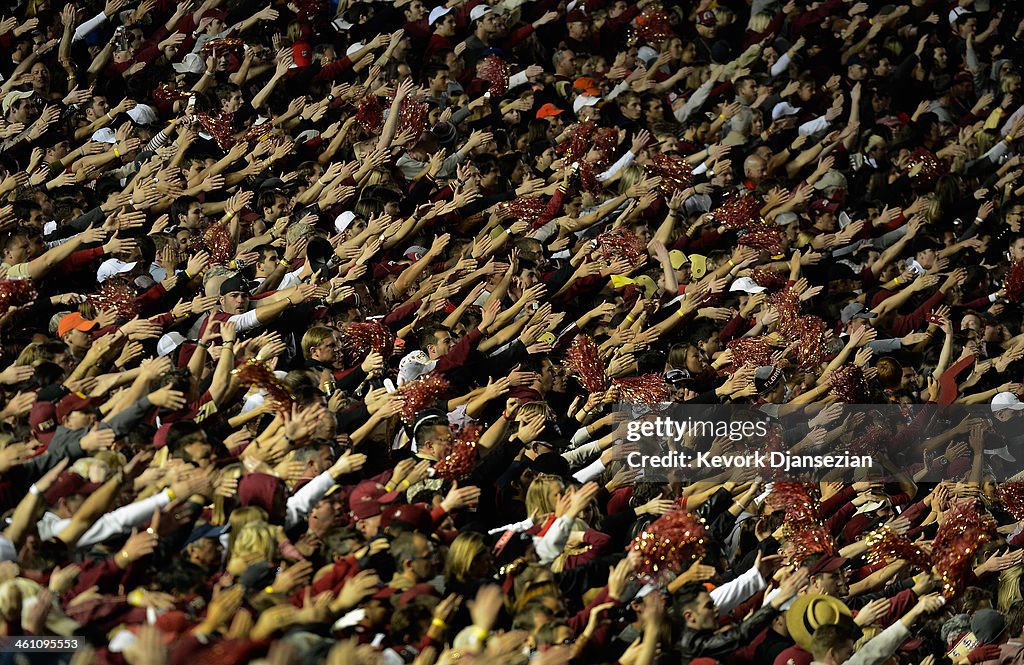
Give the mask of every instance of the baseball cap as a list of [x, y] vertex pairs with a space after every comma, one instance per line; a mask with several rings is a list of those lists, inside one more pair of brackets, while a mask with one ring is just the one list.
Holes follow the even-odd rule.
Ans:
[[1013, 392], [1005, 391], [997, 394], [992, 398], [991, 405], [991, 411], [996, 412], [1007, 409], [1018, 411], [1024, 410], [1024, 404]]
[[955, 7], [950, 11], [948, 16], [948, 20], [951, 25], [955, 25], [960, 19], [966, 16], [970, 16], [972, 13], [967, 9], [963, 7]]
[[104, 127], [93, 133], [91, 140], [97, 142], [113, 144], [117, 144], [117, 139], [113, 130], [108, 127]]
[[973, 614], [970, 625], [971, 631], [982, 643], [989, 644], [995, 643], [1005, 629], [1006, 623], [1005, 618], [1002, 613], [993, 609], [980, 609]]
[[815, 182], [813, 186], [815, 190], [823, 191], [835, 188], [847, 188], [847, 178], [841, 173], [835, 169], [831, 169]]
[[777, 225], [781, 226], [785, 226], [798, 221], [799, 218], [797, 214], [788, 211], [777, 214], [774, 220]]
[[849, 562], [849, 559], [841, 556], [830, 555], [820, 558], [808, 571], [808, 575], [814, 575], [822, 573], [833, 573], [838, 571]]
[[145, 104], [137, 104], [135, 107], [127, 111], [128, 115], [135, 124], [140, 125], [153, 125], [158, 123], [159, 119], [157, 114], [154, 108]]
[[292, 54], [295, 67], [304, 67], [309, 66], [312, 62], [312, 51], [309, 44], [300, 40], [292, 45]]
[[767, 365], [756, 368], [754, 380], [755, 387], [759, 394], [764, 394], [774, 389], [783, 378], [783, 373], [781, 369], [772, 365]]
[[18, 101], [29, 98], [34, 94], [33, 91], [12, 91], [5, 96], [0, 104], [4, 116], [6, 116], [13, 104]]
[[206, 65], [201, 56], [196, 53], [189, 53], [184, 56], [181, 62], [172, 65], [173, 70], [180, 74], [199, 74], [205, 71]]
[[64, 421], [68, 415], [75, 412], [88, 410], [102, 403], [103, 398], [91, 398], [79, 392], [73, 392], [62, 398], [57, 404], [55, 412], [56, 418], [58, 423]]
[[244, 292], [248, 293], [247, 282], [243, 279], [241, 275], [235, 275], [222, 282], [219, 292], [221, 296], [222, 296], [235, 292]]
[[600, 101], [601, 98], [587, 95], [579, 95], [573, 102], [573, 110], [577, 115], [582, 108], [595, 105]]
[[396, 504], [383, 507], [381, 511], [381, 526], [385, 527], [395, 524], [402, 524], [422, 533], [429, 535], [433, 530], [433, 522], [430, 511], [422, 504], [417, 503], [413, 504]]
[[669, 257], [672, 268], [677, 270], [689, 261], [685, 253], [680, 250], [671, 250], [669, 253]]
[[79, 312], [73, 312], [63, 317], [58, 324], [57, 331], [57, 336], [62, 337], [73, 330], [78, 330], [83, 332], [87, 332], [96, 328], [99, 324], [95, 321], [85, 319]]
[[696, 23], [701, 26], [710, 27], [717, 25], [717, 17], [713, 11], [709, 10], [706, 10], [699, 13], [696, 18]]
[[585, 23], [590, 20], [586, 13], [578, 9], [573, 9], [566, 14], [566, 23]]
[[573, 84], [574, 91], [580, 91], [584, 94], [590, 96], [600, 96], [600, 90], [595, 80], [591, 77], [584, 76], [576, 79]]
[[432, 25], [441, 18], [451, 12], [453, 9], [446, 7], [441, 7], [436, 7], [431, 10], [428, 17], [428, 25]]
[[56, 410], [55, 406], [52, 402], [44, 400], [37, 400], [33, 405], [29, 415], [29, 422], [33, 435], [41, 442], [48, 445], [53, 438], [57, 424], [55, 416]]
[[490, 13], [494, 11], [493, 9], [485, 4], [481, 4], [474, 7], [473, 8], [470, 13], [470, 17], [471, 21], [475, 21]]
[[412, 261], [416, 261], [422, 258], [428, 251], [425, 247], [413, 245], [407, 248], [403, 253], [403, 257]]
[[45, 499], [49, 505], [56, 504], [59, 500], [75, 494], [86, 495], [96, 491], [102, 486], [102, 483], [90, 483], [79, 474], [72, 472], [66, 472], [61, 475], [50, 489], [45, 494]]
[[335, 220], [335, 230], [340, 233], [346, 230], [352, 223], [356, 216], [354, 212], [350, 211], [344, 211], [337, 216]]
[[218, 538], [229, 530], [229, 525], [215, 525], [208, 523], [198, 524], [188, 537], [185, 544], [188, 545], [203, 539], [212, 538]]
[[742, 277], [734, 281], [730, 287], [729, 291], [743, 291], [749, 294], [754, 294], [762, 292], [766, 290], [765, 287], [759, 286], [755, 280], [749, 277]]
[[350, 512], [356, 520], [368, 519], [382, 513], [381, 505], [393, 503], [400, 496], [400, 490], [388, 492], [382, 484], [372, 481], [367, 481], [361, 483], [354, 488], [349, 498]]
[[159, 356], [167, 356], [173, 352], [187, 340], [181, 333], [173, 331], [162, 335], [157, 344], [157, 352]]
[[564, 111], [550, 102], [542, 105], [536, 114], [536, 118], [539, 119], [560, 115]]
[[870, 311], [863, 303], [855, 302], [844, 307], [841, 312], [841, 320], [843, 324], [848, 324], [853, 318], [872, 319], [877, 317], [877, 313]]
[[782, 117], [796, 114], [800, 112], [802, 107], [796, 107], [784, 101], [778, 103], [773, 107], [771, 115], [773, 120], [777, 120]]
[[125, 262], [115, 258], [111, 258], [103, 262], [99, 267], [97, 271], [97, 282], [102, 283], [107, 279], [115, 275], [127, 272], [135, 268], [138, 262]]

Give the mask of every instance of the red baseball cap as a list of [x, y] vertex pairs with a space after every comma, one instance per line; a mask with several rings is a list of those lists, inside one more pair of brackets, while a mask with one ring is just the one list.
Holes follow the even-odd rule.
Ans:
[[398, 504], [386, 506], [381, 510], [381, 526], [386, 527], [394, 523], [400, 523], [408, 526], [426, 535], [432, 534], [433, 528], [433, 520], [430, 512], [424, 504], [415, 503], [413, 504]]
[[29, 422], [33, 435], [44, 444], [49, 445], [54, 435], [57, 425], [55, 405], [51, 402], [43, 400], [39, 400], [34, 403], [29, 416]]
[[102, 486], [102, 483], [91, 483], [77, 473], [71, 472], [66, 472], [61, 475], [50, 489], [45, 494], [45, 498], [48, 504], [54, 505], [61, 499], [75, 494], [86, 495], [96, 491]]
[[540, 107], [536, 113], [536, 119], [543, 119], [548, 117], [557, 116], [564, 112], [552, 103], [546, 103]]
[[85, 319], [79, 312], [73, 312], [62, 317], [58, 323], [57, 332], [58, 337], [61, 338], [72, 330], [78, 330], [86, 332], [94, 329], [100, 325], [95, 321]]
[[312, 51], [309, 44], [302, 41], [293, 43], [292, 48], [293, 62], [298, 67], [305, 67], [312, 64]]
[[57, 424], [63, 422], [67, 416], [76, 411], [87, 411], [99, 405], [104, 401], [100, 398], [91, 398], [79, 392], [75, 392], [67, 395], [58, 402], [55, 411]]
[[389, 492], [379, 483], [372, 481], [368, 481], [359, 484], [353, 490], [349, 498], [350, 511], [353, 517], [358, 520], [371, 518], [381, 513], [381, 505], [393, 503], [400, 496], [400, 490]]

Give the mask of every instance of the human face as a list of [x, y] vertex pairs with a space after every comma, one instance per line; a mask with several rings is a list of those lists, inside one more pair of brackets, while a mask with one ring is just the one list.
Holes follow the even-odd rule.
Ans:
[[453, 339], [450, 333], [446, 331], [439, 331], [435, 333], [435, 340], [433, 344], [428, 345], [428, 353], [432, 359], [440, 358], [448, 354], [452, 346]]
[[581, 40], [586, 38], [588, 34], [588, 25], [583, 22], [573, 22], [568, 24], [568, 29], [569, 37], [575, 40]]
[[931, 268], [934, 264], [937, 256], [934, 249], [930, 248], [920, 251], [916, 254], [916, 259], [921, 266], [927, 270]]
[[443, 37], [451, 37], [455, 35], [456, 29], [456, 23], [455, 18], [451, 12], [443, 17], [438, 21], [436, 30], [437, 34]]
[[109, 110], [109, 106], [105, 97], [103, 96], [94, 96], [92, 105], [88, 109], [92, 114], [93, 118], [98, 118], [106, 114]]
[[275, 221], [286, 214], [287, 214], [289, 205], [288, 198], [283, 195], [277, 195], [274, 200], [274, 204], [270, 207], [264, 209], [265, 218], [269, 221]]
[[1012, 261], [1018, 261], [1024, 258], [1024, 238], [1018, 238], [1010, 247], [1010, 256]]
[[749, 104], [753, 102], [756, 98], [756, 85], [754, 81], [750, 79], [746, 79], [737, 90], [737, 94], [744, 103]]
[[687, 626], [695, 630], [712, 630], [717, 627], [718, 610], [711, 596], [707, 592], [702, 592], [698, 596], [694, 604], [688, 609], [684, 610], [683, 615], [687, 622]]
[[864, 80], [866, 78], [868, 70], [863, 64], [855, 64], [848, 67], [848, 75], [851, 80], [858, 81]]
[[243, 102], [243, 98], [240, 91], [233, 91], [229, 98], [221, 101], [222, 110], [227, 113], [236, 113], [242, 106]]
[[95, 412], [91, 410], [85, 411], [74, 411], [65, 418], [65, 426], [69, 429], [78, 429], [90, 427], [95, 423], [97, 418]]
[[1010, 228], [1015, 233], [1020, 231], [1024, 217], [1024, 206], [1018, 205], [1013, 205], [1005, 216], [1005, 222]]
[[414, 542], [416, 550], [416, 556], [410, 560], [410, 569], [417, 583], [426, 581], [433, 578], [436, 574], [439, 557], [439, 553], [435, 545], [427, 538], [417, 533], [414, 537]]
[[14, 265], [24, 262], [28, 259], [29, 250], [31, 245], [28, 238], [19, 234], [13, 238], [8, 244], [4, 251], [4, 262], [10, 265]]
[[420, 443], [419, 447], [425, 451], [430, 453], [437, 459], [442, 459], [449, 454], [453, 439], [451, 431], [447, 425], [440, 424], [428, 429], [425, 433], [425, 440]]
[[848, 592], [848, 585], [845, 572], [841, 570], [834, 573], [820, 573], [814, 576], [812, 580], [812, 589], [818, 593], [839, 598], [844, 597]]
[[642, 106], [639, 100], [640, 99], [630, 98], [621, 108], [623, 116], [630, 120], [635, 120], [639, 119], [642, 113]]
[[482, 30], [487, 36], [492, 36], [500, 32], [502, 26], [500, 18], [496, 13], [492, 12], [484, 16], [479, 23]]
[[404, 10], [406, 19], [409, 22], [418, 22], [426, 16], [426, 12], [424, 4], [419, 0], [415, 0]]
[[33, 87], [37, 90], [46, 90], [49, 88], [50, 80], [50, 74], [45, 64], [36, 62], [31, 69]]
[[204, 217], [202, 210], [202, 205], [198, 202], [194, 202], [189, 207], [187, 213], [181, 221], [182, 226], [189, 229], [196, 229], [202, 224]]
[[338, 345], [333, 335], [331, 335], [321, 341], [319, 345], [311, 348], [310, 357], [314, 360], [328, 366], [333, 366], [336, 361], [336, 357], [338, 349]]
[[221, 546], [216, 538], [203, 538], [198, 541], [188, 546], [188, 555], [191, 562], [205, 569], [212, 569], [218, 566], [221, 561]]
[[379, 532], [380, 526], [380, 514], [368, 518], [359, 520], [356, 523], [357, 530], [367, 539], [376, 537]]
[[220, 297], [220, 303], [223, 311], [231, 315], [241, 314], [248, 311], [250, 298], [248, 294], [242, 291], [235, 291]]

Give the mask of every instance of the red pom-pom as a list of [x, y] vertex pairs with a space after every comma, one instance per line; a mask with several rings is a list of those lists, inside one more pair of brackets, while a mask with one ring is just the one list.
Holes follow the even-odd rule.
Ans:
[[867, 538], [868, 551], [867, 560], [871, 563], [890, 563], [896, 560], [903, 560], [922, 571], [930, 571], [933, 564], [931, 556], [917, 545], [898, 534], [885, 527], [883, 527], [870, 533]]
[[212, 224], [203, 234], [203, 243], [207, 249], [211, 257], [210, 261], [211, 265], [227, 265], [232, 259], [234, 254], [235, 248], [228, 226], [227, 222]]
[[402, 385], [396, 392], [405, 399], [400, 413], [401, 418], [406, 424], [413, 425], [416, 414], [442, 400], [451, 388], [451, 384], [442, 374], [434, 372]]
[[197, 114], [196, 118], [200, 123], [207, 134], [209, 134], [212, 138], [222, 150], [229, 150], [235, 143], [234, 135], [235, 130], [231, 122], [228, 118], [221, 116], [215, 116], [207, 114]]
[[98, 292], [89, 296], [89, 301], [95, 306], [98, 311], [104, 311], [115, 310], [120, 317], [127, 319], [134, 318], [138, 313], [138, 305], [136, 301], [137, 292], [127, 281], [118, 277], [110, 277], [101, 284]]
[[477, 445], [480, 435], [483, 431], [483, 427], [475, 422], [463, 428], [452, 445], [451, 452], [442, 459], [435, 463], [434, 468], [436, 476], [446, 480], [459, 481], [469, 476], [476, 464], [478, 457]]
[[383, 109], [378, 98], [374, 95], [368, 94], [357, 104], [357, 108], [355, 116], [357, 123], [369, 134], [376, 134], [381, 129], [383, 122]]
[[1013, 302], [1020, 302], [1024, 293], [1024, 260], [1017, 260], [1012, 265], [1006, 278], [1004, 287], [1007, 299]]
[[834, 555], [836, 551], [836, 543], [828, 530], [821, 526], [813, 526], [792, 535], [789, 541], [791, 546], [789, 555], [791, 562], [799, 566], [803, 564], [804, 560], [813, 555], [822, 554]]
[[766, 250], [774, 254], [780, 251], [784, 240], [784, 236], [780, 230], [776, 228], [769, 228], [765, 227], [749, 231], [742, 234], [738, 240], [737, 244], [760, 250]]
[[339, 334], [341, 346], [349, 352], [351, 358], [356, 362], [360, 362], [371, 352], [376, 352], [380, 354], [386, 359], [392, 355], [394, 349], [395, 337], [387, 327], [377, 321], [352, 323], [344, 326]]
[[540, 197], [519, 197], [513, 200], [501, 203], [498, 206], [499, 211], [515, 218], [532, 224], [537, 221], [545, 210], [548, 204], [546, 200]]
[[1001, 483], [997, 488], [997, 496], [1005, 508], [1013, 517], [1019, 521], [1024, 521], [1024, 482], [1017, 481]]
[[31, 302], [39, 295], [31, 280], [25, 280], [6, 280], [0, 281], [0, 314], [6, 313], [9, 309], [22, 306]]
[[674, 34], [669, 15], [660, 5], [650, 3], [636, 19], [635, 38], [651, 44], [656, 44], [669, 38]]
[[653, 404], [669, 402], [671, 397], [671, 390], [669, 385], [661, 374], [648, 374], [641, 376], [616, 379], [611, 382], [612, 387], [620, 389], [621, 400], [635, 404]]
[[676, 156], [658, 153], [652, 157], [647, 169], [651, 175], [661, 177], [659, 188], [666, 197], [671, 196], [674, 192], [683, 190], [691, 186], [693, 181], [692, 166], [685, 160]]
[[947, 513], [932, 542], [932, 551], [936, 553], [934, 571], [939, 575], [942, 582], [942, 595], [950, 600], [961, 592], [965, 583], [965, 574], [972, 564], [975, 553], [980, 546], [989, 541], [995, 531], [995, 521], [989, 514], [980, 512], [982, 508], [974, 502], [964, 502], [954, 507]]
[[769, 500], [771, 505], [785, 510], [784, 525], [786, 533], [791, 536], [819, 526], [818, 505], [814, 484], [790, 481], [774, 483]]
[[940, 177], [948, 172], [948, 166], [945, 161], [938, 159], [936, 155], [924, 147], [919, 147], [912, 152], [907, 164], [907, 171], [913, 184], [917, 186], [925, 187], [933, 183]]
[[238, 378], [239, 382], [246, 386], [253, 386], [267, 393], [266, 400], [277, 412], [287, 412], [295, 400], [290, 389], [286, 383], [275, 375], [268, 365], [253, 358], [231, 372]]
[[891, 439], [891, 433], [883, 427], [877, 425], [873, 425], [868, 428], [866, 432], [851, 443], [850, 450], [859, 454], [877, 456], [887, 452], [889, 442]]
[[779, 289], [786, 285], [789, 277], [781, 271], [772, 269], [766, 266], [757, 266], [751, 271], [751, 275], [757, 284], [768, 289]]
[[417, 138], [422, 134], [426, 127], [427, 119], [429, 110], [426, 104], [410, 97], [406, 97], [399, 108], [399, 118], [396, 130], [398, 134], [409, 130]]
[[566, 354], [566, 363], [571, 369], [585, 389], [591, 393], [605, 391], [609, 384], [597, 345], [589, 335], [580, 335], [575, 338]]
[[732, 197], [710, 213], [715, 222], [721, 224], [730, 229], [745, 230], [752, 229], [758, 216], [761, 204], [756, 196], [748, 194]]
[[205, 42], [200, 52], [201, 56], [205, 59], [213, 55], [216, 50], [218, 56], [233, 52], [242, 52], [244, 47], [244, 42], [241, 38], [231, 37], [226, 38], [214, 39]]
[[503, 95], [508, 91], [511, 68], [500, 56], [493, 54], [484, 58], [478, 65], [477, 70], [477, 74], [480, 79], [490, 84], [488, 91], [493, 95]]
[[839, 367], [830, 373], [831, 392], [839, 402], [850, 404], [863, 402], [866, 398], [868, 393], [868, 387], [862, 367], [850, 364]]
[[644, 580], [654, 583], [662, 582], [680, 571], [684, 565], [703, 557], [705, 530], [700, 520], [689, 513], [681, 510], [675, 510], [667, 513], [652, 523], [631, 542], [629, 549], [639, 553], [641, 558], [635, 572]]
[[610, 262], [622, 259], [626, 260], [632, 267], [639, 264], [647, 254], [646, 246], [640, 238], [627, 229], [620, 227], [601, 233], [597, 238], [601, 252], [602, 258]]
[[747, 338], [738, 338], [727, 343], [727, 347], [731, 352], [732, 360], [731, 367], [723, 368], [722, 373], [726, 373], [730, 370], [738, 369], [747, 365], [758, 367], [772, 364], [772, 357], [776, 350], [771, 344], [768, 337], [764, 336]]
[[804, 370], [817, 370], [828, 354], [828, 343], [831, 337], [827, 324], [817, 316], [801, 316], [796, 322], [793, 329], [793, 341], [800, 341], [797, 351], [799, 367]]

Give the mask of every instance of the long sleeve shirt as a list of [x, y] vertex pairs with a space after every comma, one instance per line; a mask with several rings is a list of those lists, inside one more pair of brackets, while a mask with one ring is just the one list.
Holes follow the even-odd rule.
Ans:
[[[149, 521], [155, 512], [171, 503], [171, 498], [166, 490], [155, 495], [128, 505], [103, 515], [86, 531], [76, 544], [78, 548], [87, 548], [115, 537], [124, 535]], [[70, 518], [63, 519], [50, 512], [46, 512], [37, 524], [40, 537], [43, 541], [52, 539], [72, 523]]]

